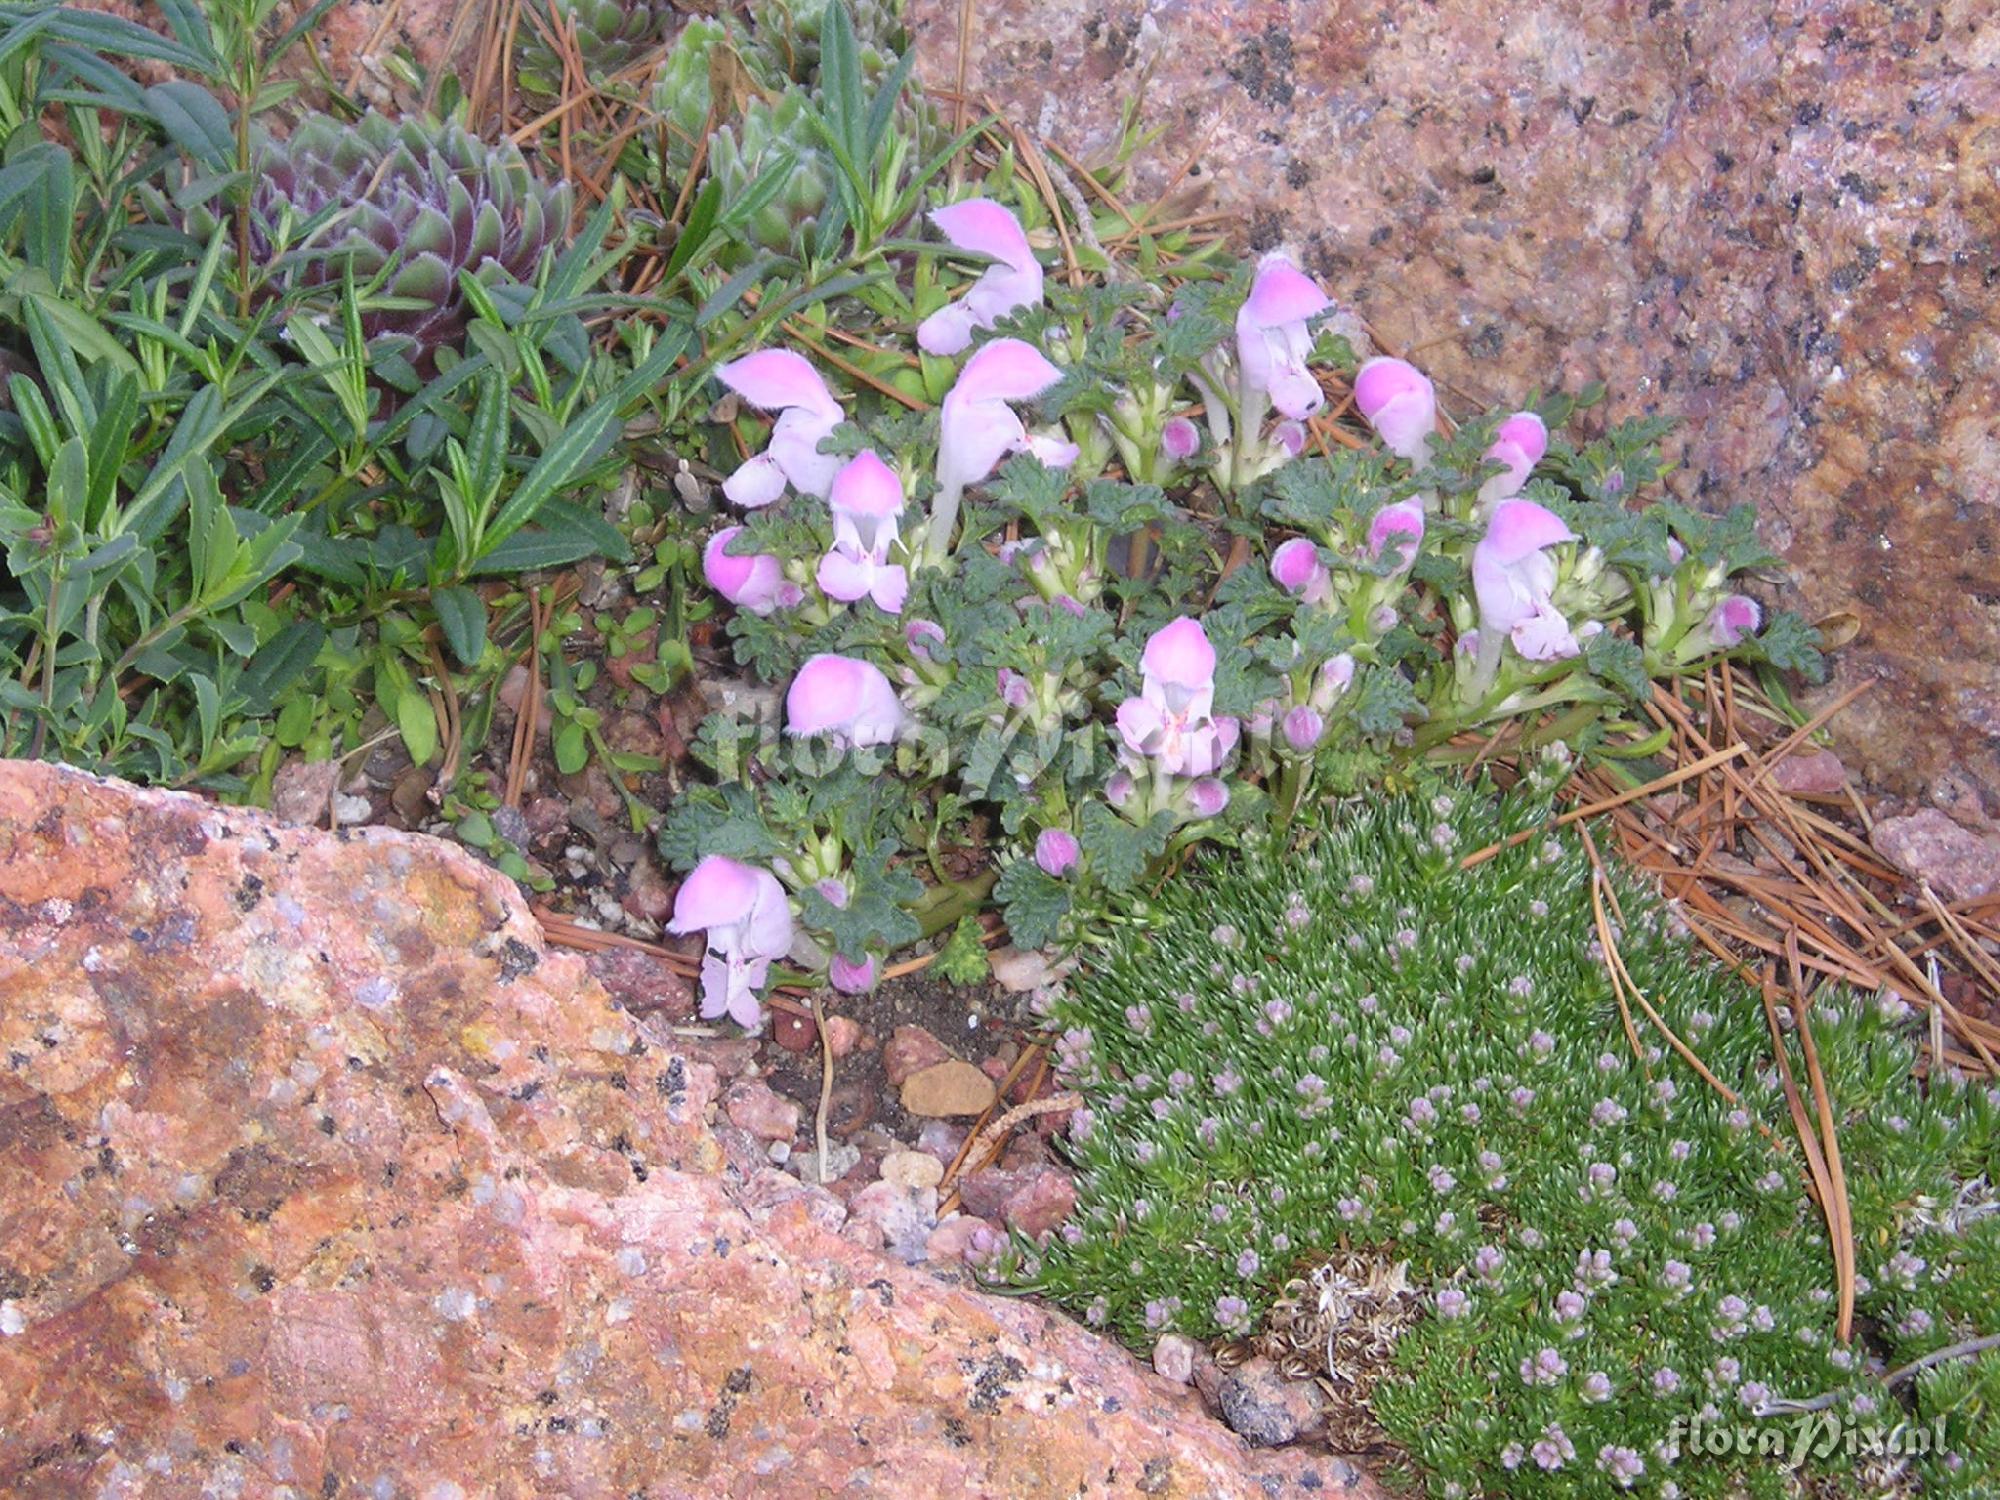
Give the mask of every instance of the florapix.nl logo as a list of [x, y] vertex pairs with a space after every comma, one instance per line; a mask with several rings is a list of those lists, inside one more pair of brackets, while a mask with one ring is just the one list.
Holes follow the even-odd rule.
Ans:
[[1922, 1457], [1946, 1451], [1946, 1421], [1941, 1415], [1927, 1423], [1863, 1420], [1850, 1413], [1828, 1410], [1788, 1415], [1774, 1414], [1753, 1422], [1711, 1422], [1699, 1417], [1675, 1417], [1667, 1432], [1667, 1451], [1688, 1459], [1763, 1456], [1795, 1469], [1812, 1460]]

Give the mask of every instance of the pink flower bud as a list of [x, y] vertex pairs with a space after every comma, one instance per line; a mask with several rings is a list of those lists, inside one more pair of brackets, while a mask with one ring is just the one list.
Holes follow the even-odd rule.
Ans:
[[1307, 538], [1295, 537], [1283, 542], [1272, 554], [1270, 569], [1274, 580], [1290, 594], [1304, 595], [1316, 583], [1323, 583], [1328, 574], [1320, 562], [1315, 544]]
[[1174, 462], [1183, 462], [1192, 457], [1199, 451], [1201, 443], [1200, 430], [1190, 418], [1177, 416], [1168, 420], [1162, 428], [1160, 443], [1162, 454]]
[[909, 621], [905, 626], [905, 639], [911, 654], [920, 660], [928, 662], [935, 661], [930, 649], [931, 643], [942, 644], [946, 641], [945, 633], [940, 625], [933, 621], [920, 619]]
[[1296, 751], [1304, 752], [1316, 746], [1324, 734], [1324, 719], [1311, 706], [1299, 705], [1289, 710], [1283, 720], [1283, 731], [1288, 744]]
[[1377, 357], [1362, 364], [1354, 383], [1354, 403], [1392, 451], [1421, 467], [1427, 458], [1428, 444], [1436, 424], [1436, 400], [1433, 385], [1415, 367], [1400, 359]]
[[799, 590], [785, 579], [779, 559], [770, 554], [731, 555], [727, 549], [744, 528], [734, 525], [715, 534], [703, 551], [703, 573], [709, 585], [730, 602], [757, 615], [767, 615], [779, 608], [798, 602]]
[[1386, 547], [1394, 546], [1399, 550], [1403, 569], [1411, 565], [1425, 533], [1425, 514], [1420, 500], [1411, 499], [1385, 507], [1372, 518], [1368, 536], [1368, 552], [1371, 559], [1379, 559]]
[[1210, 777], [1194, 781], [1189, 789], [1189, 802], [1196, 815], [1206, 818], [1217, 816], [1226, 809], [1230, 798], [1226, 785], [1218, 779]]
[[1547, 428], [1537, 413], [1523, 411], [1515, 414], [1499, 424], [1494, 441], [1484, 455], [1487, 460], [1504, 465], [1504, 472], [1487, 480], [1482, 486], [1478, 497], [1482, 506], [1489, 509], [1504, 499], [1514, 496], [1526, 483], [1534, 467], [1545, 454], [1547, 446]]
[[1019, 672], [1006, 668], [1000, 668], [997, 674], [998, 688], [1002, 701], [1010, 707], [1020, 710], [1026, 710], [1032, 702], [1032, 691], [1028, 680]]
[[1271, 430], [1271, 439], [1279, 445], [1289, 458], [1297, 458], [1305, 449], [1307, 438], [1306, 429], [1299, 421], [1285, 420], [1274, 424]]
[[829, 963], [829, 982], [832, 988], [843, 994], [863, 994], [874, 988], [877, 976], [877, 963], [873, 954], [856, 963], [836, 954]]
[[1133, 777], [1127, 772], [1121, 770], [1113, 773], [1106, 782], [1105, 797], [1112, 807], [1122, 809], [1130, 802], [1136, 791], [1136, 787]]
[[1035, 861], [1043, 872], [1054, 878], [1062, 878], [1074, 868], [1080, 857], [1080, 847], [1074, 835], [1064, 829], [1052, 827], [1043, 830], [1038, 836], [1035, 847]]

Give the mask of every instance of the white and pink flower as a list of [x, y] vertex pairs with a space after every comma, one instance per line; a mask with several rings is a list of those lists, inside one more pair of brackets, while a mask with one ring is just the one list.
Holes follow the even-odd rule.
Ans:
[[822, 591], [830, 598], [848, 603], [867, 597], [885, 613], [900, 614], [907, 596], [908, 579], [905, 567], [890, 561], [891, 552], [899, 540], [898, 520], [904, 505], [903, 487], [895, 472], [872, 450], [864, 450], [842, 467], [834, 478], [828, 498], [833, 519], [834, 543], [818, 564], [816, 579]]
[[1288, 418], [1302, 419], [1321, 409], [1325, 396], [1307, 364], [1314, 340], [1308, 323], [1333, 305], [1325, 293], [1284, 254], [1275, 251], [1261, 258], [1250, 291], [1236, 318], [1237, 351], [1245, 428], [1253, 426], [1267, 403]]
[[1436, 396], [1431, 381], [1405, 360], [1378, 356], [1365, 362], [1357, 373], [1353, 390], [1355, 405], [1390, 450], [1420, 468], [1426, 463], [1436, 420]]
[[745, 509], [770, 505], [782, 497], [788, 482], [798, 492], [824, 498], [842, 461], [837, 456], [819, 453], [819, 445], [843, 419], [842, 409], [811, 364], [790, 349], [761, 350], [725, 364], [715, 372], [719, 381], [759, 410], [778, 413], [765, 451], [747, 460], [723, 483], [724, 496]]
[[1216, 656], [1199, 620], [1184, 615], [1153, 633], [1141, 658], [1142, 691], [1120, 705], [1115, 720], [1126, 747], [1173, 776], [1208, 777], [1221, 766], [1238, 743], [1239, 725], [1234, 718], [1213, 716], [1212, 709]]
[[1545, 549], [1576, 538], [1558, 516], [1532, 501], [1506, 500], [1497, 505], [1485, 535], [1473, 551], [1472, 574], [1479, 611], [1482, 658], [1496, 661], [1500, 640], [1510, 638], [1520, 655], [1531, 661], [1549, 661], [1576, 655], [1581, 648], [1566, 619], [1552, 602], [1556, 581], [1556, 564]]
[[779, 609], [792, 607], [801, 601], [802, 590], [783, 576], [781, 560], [767, 553], [731, 554], [729, 547], [745, 528], [733, 525], [715, 533], [703, 551], [703, 570], [706, 581], [729, 602], [756, 615], [768, 615]]
[[925, 558], [939, 564], [947, 556], [964, 488], [988, 478], [1009, 453], [1028, 451], [1049, 467], [1065, 467], [1076, 460], [1079, 451], [1074, 444], [1029, 433], [1009, 403], [1029, 400], [1045, 392], [1061, 378], [1061, 371], [1031, 345], [1017, 339], [1003, 338], [987, 342], [969, 358], [942, 404], [937, 469], [938, 489], [925, 538]]
[[1043, 273], [1020, 223], [1011, 211], [990, 199], [974, 198], [937, 209], [930, 216], [934, 225], [958, 248], [991, 257], [993, 261], [960, 299], [931, 314], [920, 323], [917, 332], [918, 345], [927, 353], [942, 356], [957, 355], [968, 346], [975, 330], [990, 328], [1001, 318], [1020, 309], [1039, 305], [1043, 295]]
[[900, 700], [888, 679], [873, 663], [828, 652], [807, 659], [795, 677], [786, 695], [786, 731], [798, 737], [827, 737], [838, 746], [859, 748], [891, 743], [901, 731], [906, 720]]
[[667, 930], [679, 936], [698, 931], [706, 934], [707, 951], [702, 966], [701, 1016], [712, 1019], [727, 1015], [752, 1031], [761, 1024], [762, 1012], [758, 993], [767, 981], [770, 962], [789, 953], [794, 937], [792, 915], [785, 889], [771, 872], [717, 854], [702, 859], [679, 887]]

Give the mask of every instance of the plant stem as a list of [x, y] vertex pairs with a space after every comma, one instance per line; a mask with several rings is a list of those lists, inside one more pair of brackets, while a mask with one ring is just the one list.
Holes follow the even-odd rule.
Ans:
[[918, 903], [913, 913], [919, 921], [923, 937], [928, 938], [953, 925], [980, 906], [997, 883], [998, 870], [989, 869], [966, 880], [932, 887]]

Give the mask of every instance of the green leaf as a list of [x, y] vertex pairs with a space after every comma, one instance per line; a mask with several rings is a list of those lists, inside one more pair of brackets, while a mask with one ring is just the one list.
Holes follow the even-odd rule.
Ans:
[[551, 503], [542, 512], [539, 526], [516, 534], [487, 552], [478, 565], [468, 570], [471, 575], [506, 576], [567, 565], [586, 557], [604, 556], [618, 562], [629, 558], [629, 545], [621, 532], [600, 516], [568, 504]]
[[235, 164], [235, 131], [229, 115], [207, 89], [186, 80], [171, 80], [148, 87], [143, 94], [157, 121], [171, 140], [196, 161], [216, 171], [227, 170]]
[[1760, 634], [1744, 644], [1744, 653], [1753, 660], [1760, 659], [1781, 670], [1795, 672], [1816, 683], [1825, 680], [1826, 669], [1818, 632], [1801, 617], [1791, 611], [1778, 611], [1769, 618]]
[[1357, 727], [1366, 735], [1377, 736], [1391, 735], [1410, 721], [1424, 717], [1422, 706], [1411, 684], [1399, 671], [1381, 666], [1369, 666], [1358, 672], [1352, 690], [1350, 712]]
[[586, 733], [582, 725], [572, 719], [565, 722], [553, 738], [553, 754], [557, 769], [567, 776], [581, 771], [587, 763], [589, 747]]
[[533, 519], [558, 491], [574, 483], [613, 440], [621, 411], [657, 382], [680, 352], [686, 338], [663, 335], [648, 356], [615, 387], [571, 420], [554, 443], [544, 451], [489, 525], [483, 546], [483, 557]]
[[1164, 850], [1174, 825], [1174, 814], [1163, 811], [1144, 827], [1131, 823], [1103, 802], [1094, 801], [1083, 804], [1079, 827], [1079, 842], [1093, 873], [1112, 891], [1127, 891], [1138, 884], [1152, 863]]
[[1024, 949], [1042, 948], [1055, 940], [1072, 903], [1069, 885], [1046, 874], [1032, 859], [1019, 858], [1002, 870], [994, 891], [1014, 946]]
[[447, 642], [459, 663], [469, 668], [476, 665], [483, 654], [486, 642], [487, 616], [485, 603], [475, 591], [467, 587], [452, 586], [431, 589], [431, 600]]
[[1592, 675], [1612, 685], [1635, 703], [1649, 696], [1650, 686], [1643, 651], [1630, 639], [1607, 628], [1590, 637], [1582, 653], [1584, 664]]
[[428, 764], [438, 750], [438, 727], [435, 713], [427, 695], [421, 688], [410, 683], [399, 693], [395, 705], [395, 719], [402, 739], [414, 762], [420, 766]]

